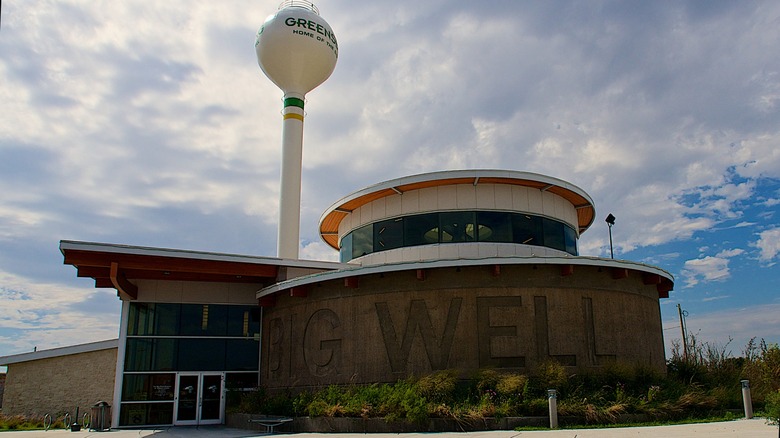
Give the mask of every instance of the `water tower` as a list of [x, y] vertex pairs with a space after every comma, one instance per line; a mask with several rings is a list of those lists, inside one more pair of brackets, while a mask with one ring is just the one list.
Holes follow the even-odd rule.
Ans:
[[304, 107], [305, 95], [325, 81], [333, 72], [338, 56], [338, 46], [336, 38], [329, 24], [320, 16], [317, 7], [305, 0], [287, 0], [280, 5], [277, 13], [268, 17], [257, 33], [255, 47], [259, 65], [268, 78], [283, 91], [282, 161], [277, 255], [281, 258], [297, 259], [299, 242], [301, 183]]

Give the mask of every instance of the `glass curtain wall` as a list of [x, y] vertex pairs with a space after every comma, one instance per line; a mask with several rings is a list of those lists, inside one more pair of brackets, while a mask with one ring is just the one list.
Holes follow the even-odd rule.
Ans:
[[202, 304], [144, 303], [134, 302], [130, 305], [123, 379], [120, 418], [120, 426], [171, 425], [174, 420], [174, 393], [177, 372], [224, 372], [229, 404], [232, 391], [243, 390], [257, 386], [259, 364], [260, 308], [255, 306]]

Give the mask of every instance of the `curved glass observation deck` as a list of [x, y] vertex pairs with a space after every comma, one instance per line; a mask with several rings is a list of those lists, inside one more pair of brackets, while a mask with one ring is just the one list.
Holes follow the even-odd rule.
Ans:
[[414, 175], [380, 183], [347, 195], [327, 209], [320, 219], [320, 235], [326, 244], [339, 251], [341, 261], [366, 265], [410, 261], [499, 256], [508, 257], [578, 255], [577, 242], [580, 235], [593, 223], [595, 212], [592, 199], [580, 188], [560, 179], [528, 172], [497, 170], [460, 170]]
[[340, 262], [346, 262], [373, 253], [399, 248], [423, 245], [477, 242], [507, 243], [542, 246], [566, 252], [572, 255], [577, 255], [577, 233], [572, 227], [558, 220], [526, 213], [494, 211], [446, 211], [412, 215], [383, 220], [362, 226], [345, 235], [340, 242]]

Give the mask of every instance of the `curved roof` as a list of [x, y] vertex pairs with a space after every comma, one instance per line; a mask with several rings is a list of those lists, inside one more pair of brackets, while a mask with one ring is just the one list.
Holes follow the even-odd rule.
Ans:
[[595, 208], [589, 195], [578, 187], [565, 181], [544, 175], [527, 172], [502, 170], [455, 170], [413, 175], [383, 182], [352, 193], [330, 206], [320, 218], [319, 232], [322, 239], [333, 248], [338, 249], [338, 231], [340, 222], [350, 213], [360, 207], [373, 201], [389, 196], [426, 188], [460, 184], [502, 184], [523, 186], [551, 192], [567, 200], [576, 208], [579, 232], [583, 232], [593, 223], [595, 216]]
[[[493, 257], [470, 259], [448, 259], [393, 263], [365, 266], [356, 265], [341, 269], [312, 274], [278, 282], [257, 291], [256, 296], [259, 299], [298, 288], [317, 284], [321, 282], [370, 275], [422, 269], [433, 269], [451, 267], [460, 267], [502, 265], [533, 265], [586, 266], [595, 267], [606, 270], [613, 270], [613, 274], [622, 272], [634, 271], [642, 276], [644, 284], [648, 285], [655, 284], [659, 293], [659, 298], [668, 298], [668, 292], [673, 290], [674, 278], [670, 273], [660, 268], [642, 263], [624, 260], [584, 256], [544, 257], [531, 256], [533, 257]], [[612, 276], [613, 279], [625, 278], [625, 276]]]

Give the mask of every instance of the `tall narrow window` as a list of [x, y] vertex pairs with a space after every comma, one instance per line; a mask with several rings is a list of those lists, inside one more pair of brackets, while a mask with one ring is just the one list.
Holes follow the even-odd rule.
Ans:
[[352, 259], [357, 258], [374, 252], [373, 239], [373, 224], [367, 225], [356, 229], [353, 233]]

